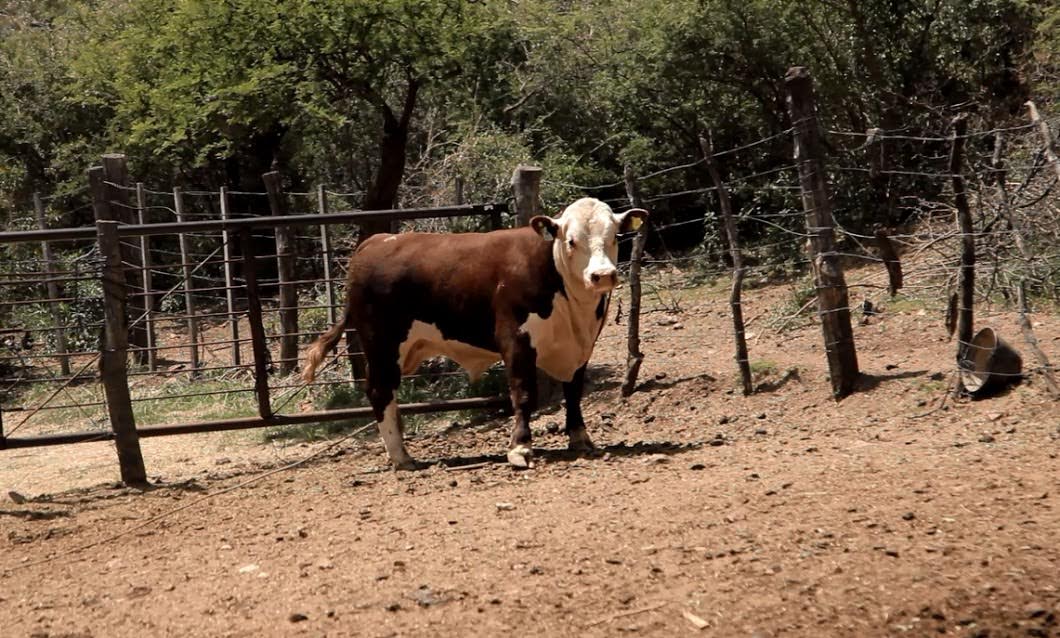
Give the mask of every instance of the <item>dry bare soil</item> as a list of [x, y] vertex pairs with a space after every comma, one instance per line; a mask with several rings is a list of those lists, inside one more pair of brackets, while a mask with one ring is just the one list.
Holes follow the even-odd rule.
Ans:
[[[594, 360], [586, 420], [602, 456], [579, 459], [565, 455], [560, 412], [535, 420], [536, 469], [517, 473], [502, 463], [509, 427], [503, 420], [451, 429], [446, 420], [412, 438], [409, 449], [421, 459], [439, 461], [430, 470], [399, 474], [388, 471], [376, 437], [279, 449], [252, 433], [144, 440], [145, 458], [158, 486], [143, 493], [114, 486], [114, 452], [103, 443], [0, 455], [0, 486], [30, 498], [0, 503], [0, 635], [14, 636], [372, 636], [516, 635], [917, 636], [1047, 636], [1060, 634], [1060, 470], [1060, 411], [1037, 377], [991, 400], [940, 403], [953, 369], [953, 351], [936, 310], [897, 305], [855, 329], [864, 378], [858, 392], [839, 403], [831, 400], [819, 326], [802, 323], [782, 333], [766, 328], [768, 314], [791, 296], [784, 286], [746, 293], [759, 391], [747, 398], [736, 390], [727, 306], [722, 288], [682, 297], [680, 314], [648, 313], [641, 387], [629, 400], [618, 397], [625, 354], [624, 325], [609, 325]], [[1033, 318], [1044, 349], [1054, 362], [1060, 360], [1060, 321], [1044, 313]], [[1014, 314], [997, 311], [977, 317], [1024, 350]], [[315, 452], [319, 454], [298, 468], [260, 475]]]

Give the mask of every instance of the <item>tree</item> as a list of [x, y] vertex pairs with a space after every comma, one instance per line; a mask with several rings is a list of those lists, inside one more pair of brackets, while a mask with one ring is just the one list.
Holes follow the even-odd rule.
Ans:
[[[267, 0], [222, 3], [148, 0], [128, 4], [118, 15], [100, 18], [91, 50], [79, 62], [85, 83], [104, 87], [104, 99], [116, 108], [111, 134], [164, 163], [175, 160], [187, 170], [214, 170], [224, 162], [224, 181], [254, 179], [270, 166], [314, 163], [310, 155], [328, 150], [328, 139], [339, 132], [344, 138], [375, 139], [376, 158], [366, 159], [368, 143], [360, 142], [346, 155], [349, 178], [365, 186], [364, 208], [385, 209], [395, 205], [404, 170], [413, 118], [427, 93], [442, 93], [493, 80], [492, 61], [506, 41], [498, 2], [467, 3], [459, 0], [346, 0], [334, 2]], [[321, 175], [299, 175], [310, 180]]]

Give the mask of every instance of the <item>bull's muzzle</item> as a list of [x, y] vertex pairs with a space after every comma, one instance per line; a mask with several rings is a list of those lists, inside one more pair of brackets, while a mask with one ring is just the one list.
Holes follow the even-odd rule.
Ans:
[[617, 284], [617, 269], [613, 267], [608, 267], [595, 270], [590, 273], [589, 282], [592, 289], [598, 292], [607, 292], [613, 289]]

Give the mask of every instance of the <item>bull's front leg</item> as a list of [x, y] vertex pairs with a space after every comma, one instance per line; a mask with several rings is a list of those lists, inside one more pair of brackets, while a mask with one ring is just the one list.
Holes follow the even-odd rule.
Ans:
[[587, 363], [576, 371], [571, 381], [563, 383], [563, 391], [565, 403], [566, 419], [566, 429], [569, 439], [569, 449], [578, 452], [588, 452], [596, 449], [587, 433], [581, 409], [581, 402], [583, 394]]
[[537, 406], [536, 354], [528, 334], [519, 332], [506, 341], [502, 352], [509, 382], [510, 393], [515, 419], [507, 459], [511, 465], [521, 468], [532, 468], [532, 452], [530, 420], [533, 411]]

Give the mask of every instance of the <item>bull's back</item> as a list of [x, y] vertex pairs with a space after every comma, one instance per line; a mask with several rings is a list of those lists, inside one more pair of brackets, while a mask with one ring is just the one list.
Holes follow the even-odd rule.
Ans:
[[494, 335], [498, 297], [503, 298], [502, 304], [519, 304], [519, 291], [531, 289], [536, 278], [544, 241], [531, 230], [526, 228], [485, 233], [450, 234], [412, 233], [396, 235], [376, 235], [363, 242], [351, 259], [348, 292], [354, 302], [356, 323], [368, 322], [373, 332], [386, 328], [388, 332], [407, 333], [414, 320], [436, 326], [446, 338], [491, 350], [496, 350]]

